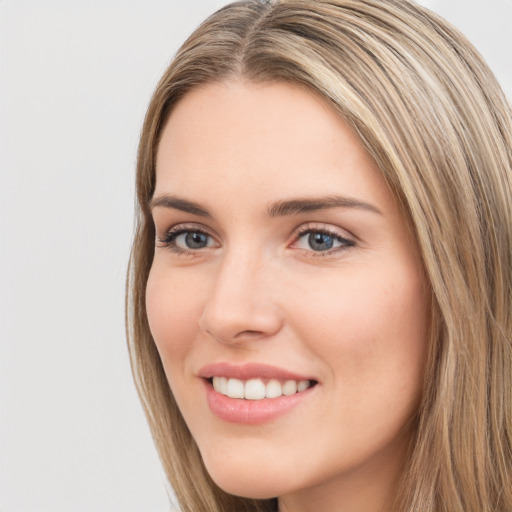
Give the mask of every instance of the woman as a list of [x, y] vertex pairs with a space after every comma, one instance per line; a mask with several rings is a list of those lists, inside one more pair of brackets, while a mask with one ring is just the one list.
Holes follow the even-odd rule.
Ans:
[[273, 2], [242, 1], [223, 8], [207, 20], [184, 44], [158, 85], [147, 113], [140, 144], [137, 177], [139, 215], [128, 280], [128, 330], [135, 378], [164, 467], [184, 511], [381, 511], [475, 512], [512, 511], [512, 210], [512, 124], [509, 106], [493, 76], [471, 45], [443, 20], [413, 3], [395, 0], [288, 0]]

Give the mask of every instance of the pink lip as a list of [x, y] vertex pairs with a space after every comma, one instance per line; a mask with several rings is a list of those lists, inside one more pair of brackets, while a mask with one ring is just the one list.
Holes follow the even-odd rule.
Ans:
[[214, 363], [203, 367], [197, 375], [202, 378], [209, 408], [215, 415], [224, 421], [250, 425], [261, 424], [273, 420], [286, 413], [306, 399], [317, 386], [313, 386], [304, 391], [296, 393], [290, 396], [282, 396], [278, 398], [256, 400], [234, 399], [226, 396], [215, 391], [209, 380], [214, 376], [219, 376], [244, 380], [255, 378], [289, 380], [314, 380], [306, 376], [302, 376], [277, 367], [253, 363], [241, 365], [235, 365], [228, 363]]
[[230, 378], [236, 378], [242, 380], [248, 380], [254, 378], [289, 380], [316, 380], [314, 377], [301, 375], [289, 371], [279, 367], [257, 363], [248, 363], [241, 365], [235, 365], [231, 363], [221, 362], [206, 365], [198, 372], [198, 376], [207, 379], [209, 379], [215, 376]]

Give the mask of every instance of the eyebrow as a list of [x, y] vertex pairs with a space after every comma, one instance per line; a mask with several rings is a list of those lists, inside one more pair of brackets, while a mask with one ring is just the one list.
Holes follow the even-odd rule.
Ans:
[[211, 213], [207, 209], [192, 201], [175, 196], [166, 195], [162, 195], [155, 198], [154, 196], [150, 201], [149, 206], [150, 210], [159, 207], [174, 209], [193, 214], [199, 216], [212, 218]]
[[270, 206], [268, 214], [272, 217], [301, 214], [339, 207], [344, 208], [354, 208], [364, 210], [378, 214], [383, 214], [380, 210], [372, 204], [364, 202], [354, 198], [342, 196], [327, 196], [315, 198], [300, 198], [289, 200], [279, 201]]
[[[371, 204], [354, 198], [342, 196], [324, 196], [326, 197], [308, 198], [300, 198], [278, 201], [270, 205], [268, 209], [268, 213], [270, 217], [274, 217], [296, 215], [334, 208], [352, 208], [364, 210], [378, 214], [383, 214], [378, 208]], [[150, 210], [160, 207], [174, 209], [193, 214], [198, 216], [211, 218], [213, 217], [209, 210], [195, 202], [180, 197], [168, 195], [161, 195], [150, 200], [149, 205]]]

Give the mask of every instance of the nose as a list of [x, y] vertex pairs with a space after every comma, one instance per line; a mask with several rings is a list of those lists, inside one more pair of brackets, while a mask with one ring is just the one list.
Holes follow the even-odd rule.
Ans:
[[199, 323], [200, 328], [210, 336], [219, 342], [232, 345], [242, 345], [247, 342], [265, 339], [274, 335], [282, 328], [282, 317], [280, 309], [275, 299], [277, 282], [275, 270], [269, 262], [263, 264], [255, 258], [245, 258], [240, 255], [233, 255], [220, 262], [212, 282], [211, 289], [203, 310]]

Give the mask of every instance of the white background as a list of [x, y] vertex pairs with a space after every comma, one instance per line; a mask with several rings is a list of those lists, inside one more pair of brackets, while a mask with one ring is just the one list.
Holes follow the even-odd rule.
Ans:
[[[144, 112], [155, 84], [181, 42], [205, 16], [226, 2], [220, 0], [0, 0], [0, 512], [162, 512], [170, 510], [165, 481], [132, 383], [124, 335], [123, 312], [124, 278], [132, 231], [135, 153]], [[512, 92], [512, 0], [427, 0], [421, 2], [447, 18], [469, 36], [495, 71], [511, 99]]]

